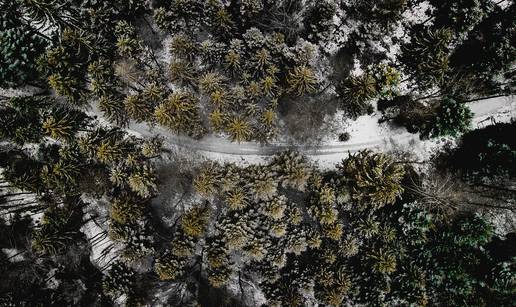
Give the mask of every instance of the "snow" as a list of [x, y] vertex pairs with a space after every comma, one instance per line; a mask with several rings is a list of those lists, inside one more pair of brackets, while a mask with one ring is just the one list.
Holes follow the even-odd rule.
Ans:
[[1, 88], [0, 86], [0, 97], [4, 96], [5, 97], [29, 96], [40, 94], [43, 90], [40, 88], [28, 85], [26, 86], [15, 88]]
[[19, 250], [15, 248], [2, 248], [1, 250], [9, 260], [11, 262], [19, 262], [24, 260], [26, 258], [22, 255], [24, 254]]
[[[114, 259], [118, 258], [121, 252], [122, 246], [119, 244], [111, 240], [107, 234], [107, 230], [108, 226], [106, 220], [108, 215], [107, 212], [102, 212], [97, 215], [92, 211], [97, 210], [100, 208], [106, 208], [106, 204], [99, 200], [93, 199], [88, 199], [86, 200], [90, 205], [86, 208], [87, 212], [84, 216], [84, 220], [89, 220], [81, 228], [81, 232], [85, 235], [91, 247], [90, 260], [91, 262], [100, 268], [106, 268], [110, 266]], [[92, 219], [95, 216], [99, 216], [98, 218]]]
[[[15, 209], [21, 208], [26, 205], [28, 207], [35, 205], [37, 200], [36, 194], [32, 193], [18, 195], [8, 196], [6, 200], [10, 202], [9, 204], [10, 208], [0, 208], [1, 217], [0, 218], [4, 220], [6, 225], [10, 225], [11, 217], [14, 217], [16, 213], [3, 213], [10, 210]], [[21, 217], [29, 216], [36, 224], [41, 220], [43, 216], [43, 212], [34, 213], [33, 211], [30, 210], [19, 213]], [[0, 196], [19, 193], [23, 191], [17, 189], [7, 188], [0, 188]], [[2, 169], [0, 169], [0, 176], [1, 178]], [[13, 206], [17, 206], [16, 208]]]
[[491, 2], [493, 2], [499, 6], [504, 9], [510, 6], [512, 2], [511, 0], [501, 0], [503, 1], [497, 0], [491, 0]]

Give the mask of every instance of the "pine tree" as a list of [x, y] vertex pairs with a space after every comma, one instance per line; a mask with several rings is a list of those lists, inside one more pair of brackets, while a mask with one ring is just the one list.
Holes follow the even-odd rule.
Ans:
[[181, 228], [186, 235], [196, 238], [201, 236], [204, 232], [210, 217], [210, 210], [207, 208], [194, 207], [181, 216]]
[[136, 193], [143, 198], [148, 198], [156, 194], [157, 190], [157, 185], [155, 176], [152, 168], [147, 165], [143, 165], [133, 170], [129, 175], [128, 180], [128, 184], [131, 190]]
[[311, 175], [312, 171], [310, 167], [306, 158], [300, 154], [296, 152], [290, 151], [286, 151], [275, 155], [272, 161], [272, 167], [275, 172], [279, 174], [282, 181], [283, 185], [297, 189], [301, 191], [305, 190], [308, 180]]
[[118, 125], [123, 126], [127, 123], [127, 115], [124, 109], [124, 104], [122, 100], [115, 97], [109, 96], [101, 96], [98, 101], [98, 105], [99, 109], [109, 121], [113, 122]]
[[337, 6], [334, 0], [324, 0], [319, 2], [315, 2], [311, 5], [307, 9], [304, 14], [304, 24], [307, 35], [311, 41], [316, 42], [320, 40], [328, 39], [331, 33], [331, 29], [333, 28], [333, 18], [337, 11]]
[[66, 250], [67, 245], [73, 243], [75, 237], [77, 233], [74, 223], [77, 223], [76, 216], [73, 211], [66, 207], [59, 208], [57, 207], [52, 207], [44, 213], [41, 223], [41, 226], [32, 233], [31, 240], [31, 246], [37, 253], [55, 255], [61, 253]]
[[186, 133], [191, 136], [199, 137], [204, 131], [200, 119], [197, 101], [192, 94], [185, 92], [177, 92], [172, 94], [154, 110], [154, 115], [158, 123], [171, 129], [178, 132]]
[[287, 82], [289, 87], [288, 91], [297, 95], [300, 96], [307, 94], [314, 93], [317, 87], [318, 81], [312, 69], [307, 66], [298, 66], [296, 67], [288, 73]]
[[124, 104], [125, 110], [128, 116], [133, 119], [137, 122], [150, 121], [152, 118], [153, 110], [153, 106], [150, 102], [153, 100], [145, 99], [139, 95], [130, 95], [124, 98]]
[[171, 243], [171, 252], [174, 256], [181, 257], [190, 257], [194, 255], [196, 247], [197, 239], [189, 236], [181, 232], [177, 232]]
[[118, 298], [120, 295], [132, 293], [136, 283], [136, 273], [129, 267], [121, 261], [116, 261], [110, 268], [104, 278], [102, 284], [102, 288], [105, 293], [114, 299]]
[[117, 23], [115, 28], [116, 44], [117, 50], [120, 55], [124, 57], [135, 58], [141, 53], [143, 49], [142, 43], [137, 37], [135, 28], [126, 21], [122, 20]]
[[0, 138], [10, 140], [20, 145], [25, 143], [38, 142], [41, 138], [43, 133], [41, 126], [42, 119], [39, 109], [45, 106], [46, 104], [45, 100], [23, 97], [14, 97], [9, 99], [5, 107], [2, 108], [2, 112], [0, 114]]
[[458, 147], [452, 151], [448, 161], [444, 165], [456, 171], [468, 182], [473, 183], [482, 183], [487, 184], [509, 182], [516, 176], [516, 141], [512, 136], [516, 134], [516, 122], [510, 123], [500, 123], [480, 129], [470, 131], [463, 135], [460, 139]]
[[261, 86], [265, 95], [272, 97], [276, 96], [279, 90], [278, 89], [277, 81], [275, 77], [270, 75], [268, 75], [261, 79]]
[[220, 109], [216, 109], [210, 113], [209, 116], [209, 120], [212, 127], [215, 131], [222, 131], [226, 121], [226, 114], [219, 110]]
[[241, 54], [233, 50], [231, 50], [225, 55], [224, 60], [224, 64], [226, 68], [227, 69], [232, 72], [238, 72], [241, 66]]
[[275, 174], [269, 168], [262, 166], [249, 167], [247, 175], [249, 179], [249, 188], [255, 200], [268, 200], [277, 194], [277, 189], [278, 183]]
[[132, 223], [142, 218], [145, 210], [145, 205], [139, 200], [128, 195], [124, 195], [119, 197], [112, 200], [110, 214], [110, 218], [116, 222], [124, 224]]
[[287, 208], [286, 204], [287, 200], [286, 197], [282, 196], [276, 196], [274, 197], [273, 197], [269, 200], [260, 204], [260, 212], [266, 216], [274, 220], [279, 220], [283, 218], [286, 210]]
[[81, 113], [76, 111], [71, 110], [59, 109], [54, 109], [50, 114], [42, 123], [42, 128], [45, 133], [51, 137], [57, 139], [68, 140], [72, 138], [78, 130], [82, 127], [85, 120], [85, 116]]
[[347, 180], [351, 188], [352, 198], [360, 203], [364, 206], [372, 205], [374, 207], [381, 207], [387, 204], [392, 204], [400, 196], [403, 191], [401, 183], [405, 173], [402, 165], [396, 163], [387, 155], [378, 153], [376, 154], [369, 151], [362, 151], [357, 154], [351, 156], [345, 160], [338, 167], [345, 180]]
[[128, 151], [124, 143], [122, 142], [117, 142], [113, 140], [109, 139], [101, 142], [96, 150], [96, 157], [100, 162], [105, 163], [111, 163], [116, 161], [120, 159], [126, 155]]
[[0, 87], [6, 87], [17, 86], [37, 79], [37, 66], [36, 59], [44, 53], [47, 41], [39, 36], [37, 30], [31, 27], [32, 24], [27, 24], [23, 22], [21, 11], [18, 7], [20, 5], [12, 1], [4, 1], [0, 6], [0, 23], [2, 26], [0, 30], [0, 43], [2, 47], [0, 51]]
[[265, 67], [269, 65], [271, 60], [271, 56], [268, 50], [264, 48], [262, 48], [256, 52], [251, 60], [255, 69], [260, 72], [264, 71]]
[[196, 42], [194, 42], [192, 38], [184, 34], [178, 34], [173, 37], [169, 47], [171, 54], [178, 58], [185, 59], [193, 59], [198, 49]]
[[246, 207], [248, 204], [247, 196], [243, 188], [237, 187], [237, 188], [227, 191], [226, 194], [225, 201], [228, 206], [231, 210], [240, 210]]
[[158, 155], [162, 152], [163, 148], [163, 138], [159, 136], [156, 136], [144, 141], [144, 142], [141, 147], [141, 152], [145, 158], [151, 158]]
[[158, 275], [160, 280], [166, 280], [173, 281], [178, 279], [184, 272], [186, 261], [184, 258], [174, 256], [168, 253], [155, 260], [157, 261], [154, 265], [154, 270]]
[[246, 141], [250, 140], [252, 131], [249, 122], [243, 118], [238, 116], [235, 116], [228, 121], [225, 130], [229, 133], [232, 140], [238, 142]]
[[32, 248], [38, 253], [43, 254], [49, 254], [54, 255], [59, 253], [65, 249], [67, 245], [72, 239], [68, 234], [62, 233], [55, 229], [48, 227], [43, 227], [33, 233], [31, 243]]
[[469, 130], [469, 129], [473, 115], [467, 105], [450, 98], [445, 98], [440, 103], [437, 109], [436, 116], [429, 128], [429, 133], [431, 137], [448, 136], [456, 136]]
[[207, 264], [212, 268], [216, 268], [229, 265], [229, 260], [228, 262], [229, 255], [224, 243], [219, 237], [213, 237], [208, 239], [207, 238], [207, 243], [206, 258]]
[[66, 97], [72, 104], [77, 105], [81, 104], [84, 100], [85, 96], [84, 96], [82, 87], [79, 81], [71, 76], [64, 76], [58, 73], [53, 73], [48, 78], [48, 83], [50, 87], [54, 89], [57, 95]]
[[371, 252], [368, 256], [370, 261], [372, 261], [372, 268], [375, 272], [379, 273], [388, 274], [393, 273], [396, 269], [397, 266], [395, 254], [391, 251], [380, 248], [380, 249]]
[[203, 74], [200, 78], [198, 82], [199, 89], [200, 89], [202, 93], [209, 95], [214, 92], [222, 89], [225, 80], [224, 79], [223, 75], [220, 74], [216, 72], [209, 72], [204, 74]]
[[336, 86], [336, 90], [342, 100], [342, 108], [352, 116], [355, 117], [362, 115], [367, 112], [370, 107], [368, 101], [374, 98], [377, 94], [377, 85], [376, 81], [372, 75], [366, 73], [359, 76], [350, 76]]
[[198, 73], [194, 66], [190, 62], [183, 60], [178, 60], [170, 63], [169, 68], [171, 80], [180, 84], [189, 85], [193, 85], [198, 77]]
[[411, 42], [402, 46], [402, 54], [401, 61], [406, 67], [408, 71], [420, 85], [426, 88], [436, 85], [442, 85], [449, 70], [450, 44], [454, 35], [451, 30], [446, 28], [434, 29], [424, 28], [417, 32]]
[[211, 163], [207, 162], [202, 165], [198, 175], [194, 178], [193, 185], [196, 191], [202, 196], [206, 198], [210, 198], [217, 194], [217, 189], [220, 178], [218, 172], [218, 167], [215, 163]]
[[111, 183], [118, 187], [123, 187], [126, 183], [128, 174], [124, 168], [120, 166], [114, 166], [110, 171], [110, 175], [109, 179]]
[[62, 159], [57, 162], [51, 165], [45, 165], [42, 170], [41, 176], [43, 180], [47, 185], [47, 186], [52, 187], [57, 190], [71, 192], [73, 188], [77, 183], [80, 177], [84, 170], [78, 162], [78, 160]]

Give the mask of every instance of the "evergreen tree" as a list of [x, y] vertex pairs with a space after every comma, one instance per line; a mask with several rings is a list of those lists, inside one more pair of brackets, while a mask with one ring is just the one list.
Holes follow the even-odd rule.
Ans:
[[312, 171], [308, 162], [305, 157], [304, 157], [298, 153], [289, 151], [285, 151], [274, 156], [272, 162], [272, 168], [279, 174], [282, 181], [284, 185], [303, 191], [307, 184]]
[[154, 110], [154, 115], [158, 123], [167, 127], [175, 131], [189, 134], [191, 136], [197, 137], [201, 136], [204, 130], [201, 123], [198, 111], [197, 101], [192, 94], [185, 92], [177, 92], [172, 94]]
[[122, 100], [118, 98], [111, 96], [100, 96], [98, 103], [99, 109], [104, 115], [107, 119], [119, 125], [124, 126], [127, 122], [127, 115], [124, 108], [124, 104]]
[[185, 261], [186, 262], [185, 258], [178, 257], [169, 253], [164, 255], [157, 259], [154, 268], [155, 271], [158, 275], [161, 280], [176, 281], [184, 272]]
[[468, 130], [471, 125], [471, 120], [473, 115], [466, 105], [450, 98], [445, 98], [440, 103], [437, 109], [435, 118], [428, 129], [429, 131], [423, 134], [429, 133], [430, 137], [447, 136], [445, 135], [455, 136]]
[[424, 88], [444, 85], [446, 75], [449, 71], [450, 44], [453, 38], [453, 32], [447, 28], [434, 29], [426, 28], [421, 28], [416, 27], [414, 37], [411, 42], [402, 46], [401, 62], [405, 65], [408, 74], [410, 75]]
[[310, 94], [315, 92], [317, 87], [318, 81], [313, 71], [310, 67], [304, 66], [297, 66], [288, 73], [287, 82], [289, 86], [288, 91], [295, 94], [299, 96], [306, 94]]
[[210, 198], [214, 196], [218, 191], [217, 189], [220, 179], [217, 167], [219, 166], [214, 163], [207, 162], [202, 165], [198, 175], [194, 178], [193, 185], [197, 193], [206, 198]]
[[181, 220], [181, 228], [186, 235], [192, 237], [196, 238], [202, 235], [206, 228], [210, 213], [208, 208], [194, 207], [184, 214], [182, 215]]
[[106, 294], [114, 298], [118, 298], [120, 295], [127, 294], [131, 293], [134, 289], [137, 280], [136, 273], [132, 269], [122, 262], [118, 261], [112, 265], [107, 273], [104, 278], [103, 283], [103, 289]]
[[147, 165], [142, 165], [132, 171], [129, 175], [128, 180], [128, 184], [131, 190], [141, 197], [146, 198], [153, 196], [157, 192], [157, 188], [156, 179], [154, 175], [153, 171], [151, 167]]
[[22, 15], [15, 1], [5, 1], [0, 6], [0, 44], [2, 48], [0, 51], [0, 86], [5, 87], [18, 86], [38, 79], [36, 59], [43, 54], [48, 41], [41, 36], [31, 25], [23, 22]]
[[307, 35], [311, 40], [315, 41], [327, 39], [330, 35], [333, 27], [333, 18], [336, 13], [337, 7], [335, 1], [331, 0], [324, 0], [326, 1], [315, 2], [311, 3], [311, 6], [306, 10], [304, 18], [305, 32], [306, 30]]
[[238, 142], [246, 141], [250, 140], [252, 131], [249, 123], [243, 117], [235, 116], [229, 120], [225, 129], [230, 135], [232, 140]]
[[18, 144], [37, 142], [41, 139], [43, 132], [41, 128], [41, 123], [42, 119], [39, 109], [45, 105], [45, 101], [39, 99], [20, 97], [14, 97], [9, 99], [6, 107], [2, 108], [2, 111], [0, 115], [0, 138], [11, 140]]
[[350, 76], [337, 85], [336, 91], [342, 100], [342, 108], [349, 114], [354, 117], [362, 115], [366, 113], [370, 110], [371, 106], [368, 101], [377, 96], [377, 84], [375, 79], [370, 74], [364, 74], [360, 76]]
[[53, 138], [57, 139], [68, 140], [74, 136], [84, 125], [86, 117], [85, 117], [84, 113], [68, 109], [56, 108], [50, 112], [49, 116], [43, 121], [42, 126], [43, 131], [48, 135]]
[[405, 172], [402, 165], [395, 163], [392, 158], [384, 154], [376, 154], [369, 151], [362, 151], [357, 154], [351, 156], [345, 160], [338, 167], [344, 179], [350, 185], [352, 198], [365, 206], [370, 205], [377, 208], [385, 205], [394, 203], [404, 190], [401, 184]]
[[450, 160], [446, 164], [447, 167], [461, 172], [465, 179], [472, 182], [488, 183], [493, 182], [501, 182], [515, 177], [516, 173], [515, 163], [516, 157], [516, 145], [513, 136], [516, 131], [516, 123], [501, 123], [481, 129], [475, 130], [468, 132], [462, 136], [459, 142], [459, 146], [451, 152]]
[[256, 200], [269, 200], [277, 193], [277, 189], [278, 183], [276, 179], [275, 173], [270, 170], [269, 168], [261, 166], [255, 166], [248, 169], [249, 188], [255, 199]]

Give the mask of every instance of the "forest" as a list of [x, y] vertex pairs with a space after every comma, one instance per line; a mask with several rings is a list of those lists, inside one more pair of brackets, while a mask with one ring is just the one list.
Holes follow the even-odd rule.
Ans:
[[516, 41], [516, 1], [509, 0], [0, 0], [0, 277], [0, 306], [250, 306], [514, 306], [516, 297]]

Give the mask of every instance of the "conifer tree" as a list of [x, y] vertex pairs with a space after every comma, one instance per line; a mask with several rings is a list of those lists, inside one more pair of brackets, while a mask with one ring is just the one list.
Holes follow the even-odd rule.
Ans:
[[119, 197], [112, 200], [110, 214], [110, 218], [115, 221], [119, 223], [126, 224], [135, 222], [143, 216], [145, 209], [145, 205], [139, 200], [137, 198], [131, 197], [128, 195], [123, 195]]
[[377, 95], [377, 83], [373, 76], [367, 73], [359, 76], [350, 76], [340, 83], [337, 86], [336, 90], [343, 102], [342, 105], [343, 109], [347, 111], [351, 116], [356, 117], [365, 114], [370, 106], [367, 102]]
[[249, 188], [255, 200], [268, 200], [272, 198], [277, 193], [277, 189], [278, 183], [275, 174], [268, 167], [258, 166], [254, 166], [249, 169], [248, 177], [250, 181], [249, 184]]
[[362, 151], [357, 154], [351, 156], [342, 162], [339, 166], [342, 175], [349, 184], [351, 188], [352, 198], [362, 204], [362, 206], [369, 204], [376, 208], [381, 207], [387, 204], [392, 204], [400, 196], [403, 191], [401, 184], [405, 172], [402, 165], [395, 163], [392, 158], [384, 154], [377, 153], [373, 153], [369, 151]]
[[181, 216], [181, 228], [186, 235], [196, 238], [201, 236], [204, 232], [208, 222], [210, 214], [210, 210], [208, 208], [194, 207], [187, 212]]
[[191, 136], [199, 137], [204, 131], [200, 119], [198, 111], [197, 101], [191, 93], [185, 92], [177, 92], [172, 94], [154, 110], [154, 115], [158, 123], [171, 129], [178, 132], [186, 133]]
[[194, 178], [193, 185], [196, 191], [202, 196], [206, 198], [212, 197], [217, 193], [217, 189], [220, 178], [218, 172], [218, 167], [215, 163], [205, 162], [201, 167], [199, 174]]
[[310, 94], [315, 92], [317, 87], [318, 81], [312, 69], [307, 66], [298, 66], [296, 67], [288, 73], [287, 82], [289, 86], [288, 91], [295, 94], [299, 96], [306, 94]]
[[68, 140], [73, 137], [84, 124], [86, 118], [82, 112], [72, 110], [60, 109], [54, 109], [49, 115], [42, 123], [42, 128], [46, 134], [53, 138], [57, 139]]
[[148, 198], [154, 195], [157, 191], [157, 187], [156, 178], [151, 167], [148, 165], [142, 165], [133, 170], [129, 175], [128, 180], [128, 184], [131, 190], [141, 197], [144, 198]]
[[450, 98], [444, 98], [439, 104], [435, 118], [430, 125], [429, 130], [430, 137], [449, 136], [455, 136], [461, 133], [468, 131], [470, 126], [473, 115], [469, 108], [464, 104]]
[[193, 85], [198, 76], [198, 73], [194, 67], [190, 62], [183, 60], [177, 60], [169, 63], [169, 68], [171, 80], [180, 84], [189, 85]]
[[177, 257], [169, 253], [168, 253], [155, 260], [157, 261], [154, 265], [154, 270], [158, 275], [160, 280], [168, 280], [173, 281], [179, 278], [184, 272], [185, 267], [186, 263], [186, 258]]
[[103, 291], [108, 295], [114, 298], [118, 298], [119, 296], [124, 294], [128, 294], [132, 292], [135, 286], [137, 280], [136, 277], [136, 272], [129, 267], [121, 261], [116, 261], [110, 268], [104, 278], [102, 285]]
[[124, 104], [125, 110], [128, 116], [136, 121], [136, 122], [151, 121], [153, 113], [153, 106], [150, 102], [152, 100], [147, 100], [143, 97], [139, 95], [130, 95], [124, 98]]
[[20, 5], [13, 1], [5, 1], [0, 6], [0, 23], [2, 26], [0, 29], [0, 44], [2, 48], [0, 51], [0, 87], [7, 87], [23, 85], [26, 82], [32, 82], [38, 78], [36, 61], [39, 56], [43, 54], [48, 42], [40, 36], [38, 30], [34, 29], [31, 24], [23, 22], [22, 13], [18, 6]]
[[252, 134], [251, 128], [249, 122], [245, 119], [239, 116], [235, 116], [228, 121], [225, 130], [229, 133], [232, 140], [237, 142], [248, 141], [251, 137], [251, 132]]
[[312, 171], [305, 157], [298, 153], [290, 151], [285, 151], [274, 156], [272, 162], [272, 167], [280, 176], [284, 185], [303, 191], [307, 184]]
[[435, 29], [423, 28], [415, 36], [411, 42], [402, 47], [402, 55], [401, 60], [409, 72], [422, 87], [430, 87], [436, 85], [442, 85], [449, 70], [450, 45], [453, 37], [453, 33], [450, 29], [446, 28]]
[[98, 101], [99, 110], [102, 112], [107, 119], [117, 124], [117, 125], [124, 126], [127, 122], [127, 115], [124, 109], [124, 104], [122, 100], [116, 97], [110, 96], [101, 96]]

